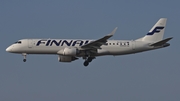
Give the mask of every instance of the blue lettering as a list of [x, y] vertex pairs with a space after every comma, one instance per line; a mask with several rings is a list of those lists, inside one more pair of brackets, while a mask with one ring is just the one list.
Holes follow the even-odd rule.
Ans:
[[86, 41], [80, 40], [39, 40], [36, 45], [37, 46], [43, 45], [46, 46], [54, 46], [52, 45], [61, 46], [77, 46], [75, 45], [80, 46], [90, 43], [89, 42], [89, 40], [84, 40]]
[[82, 40], [76, 40], [78, 41], [74, 41], [72, 45], [72, 46], [76, 46], [74, 45], [79, 44], [79, 46], [82, 46], [83, 42]]
[[55, 41], [57, 40], [52, 40], [51, 44], [49, 45], [52, 46], [53, 44], [53, 43], [57, 46], [59, 46], [60, 45], [62, 40], [59, 40], [59, 42]]
[[69, 43], [67, 40], [64, 40], [61, 45], [62, 47], [64, 44], [64, 43], [68, 46], [70, 46], [72, 42], [72, 39]]
[[37, 46], [39, 46], [41, 44], [45, 44], [45, 41], [48, 41], [46, 40], [39, 40], [36, 45]]
[[48, 40], [46, 44], [46, 46], [50, 46], [49, 45], [51, 41], [52, 40]]
[[90, 40], [86, 40], [84, 44], [87, 44], [89, 41]]

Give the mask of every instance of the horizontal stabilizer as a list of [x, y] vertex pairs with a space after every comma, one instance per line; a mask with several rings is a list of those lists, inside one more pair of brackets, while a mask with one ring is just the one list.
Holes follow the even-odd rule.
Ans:
[[154, 43], [149, 46], [161, 46], [165, 44], [167, 42], [173, 38], [173, 37], [169, 38], [168, 38], [155, 43]]

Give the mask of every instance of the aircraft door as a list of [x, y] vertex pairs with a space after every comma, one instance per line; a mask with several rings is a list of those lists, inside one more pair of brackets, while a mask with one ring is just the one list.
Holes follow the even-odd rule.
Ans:
[[135, 50], [136, 46], [136, 41], [131, 41], [132, 43], [132, 50]]
[[29, 39], [28, 42], [28, 48], [32, 48], [34, 44], [34, 43], [33, 39]]

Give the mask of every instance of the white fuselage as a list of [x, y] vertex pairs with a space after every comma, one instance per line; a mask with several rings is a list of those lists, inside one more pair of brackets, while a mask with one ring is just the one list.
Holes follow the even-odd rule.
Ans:
[[97, 57], [95, 56], [112, 55], [121, 55], [130, 54], [151, 50], [166, 47], [170, 45], [171, 44], [167, 43], [168, 41], [172, 39], [173, 38], [169, 38], [163, 39], [166, 22], [167, 18], [162, 18], [158, 20], [158, 21], [144, 37], [134, 40], [107, 40], [113, 36], [117, 29], [117, 27], [109, 34], [103, 37], [96, 40], [92, 40], [72, 39], [23, 39], [18, 41], [10, 46], [6, 49], [7, 52], [16, 53], [22, 54], [24, 57], [23, 61], [26, 62], [26, 55], [29, 54], [57, 54], [58, 56], [58, 61], [61, 62], [70, 62], [79, 59], [79, 57], [81, 57], [85, 60], [84, 62], [84, 66], [88, 66], [91, 61]]
[[[21, 39], [23, 40], [18, 40], [22, 43], [17, 43], [13, 44], [6, 49], [8, 51], [14, 53], [19, 53], [36, 54], [57, 54], [58, 51], [65, 48], [66, 47], [74, 47], [78, 48], [81, 46], [91, 42], [95, 40], [86, 40], [76, 39], [78, 40], [71, 39], [66, 40], [68, 39]], [[162, 47], [151, 47], [150, 48], [149, 43], [140, 41], [126, 40], [108, 40], [106, 45], [102, 45], [101, 48], [101, 49], [96, 50], [98, 51], [97, 54], [93, 54], [96, 56], [107, 55], [119, 55], [130, 54], [144, 51], [160, 48]]]

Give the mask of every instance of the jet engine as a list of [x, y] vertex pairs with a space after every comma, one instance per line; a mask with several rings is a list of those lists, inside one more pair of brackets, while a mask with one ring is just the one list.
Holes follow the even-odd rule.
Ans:
[[73, 47], [67, 47], [57, 52], [57, 54], [61, 55], [70, 56], [76, 56], [78, 53], [78, 49]]
[[59, 55], [58, 57], [58, 61], [61, 62], [70, 62], [75, 60], [78, 59], [78, 58], [70, 56], [65, 56]]

